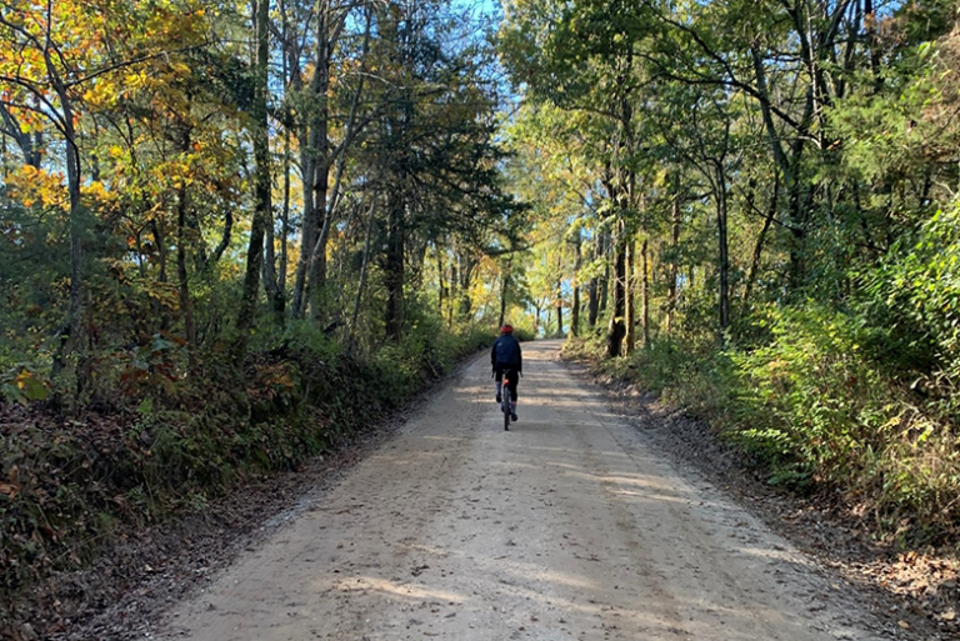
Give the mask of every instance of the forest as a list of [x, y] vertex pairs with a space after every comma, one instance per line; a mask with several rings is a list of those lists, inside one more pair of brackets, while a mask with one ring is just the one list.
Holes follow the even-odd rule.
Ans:
[[525, 338], [565, 338], [564, 351], [707, 420], [718, 434], [751, 455], [770, 482], [798, 492], [831, 492], [881, 539], [903, 546], [956, 546], [960, 511], [960, 127], [960, 34], [957, 11], [950, 0], [504, 0], [502, 7], [431, 0], [0, 0], [0, 531], [0, 592], [21, 589], [52, 571], [83, 567], [111, 533], [196, 509], [258, 475], [296, 467], [405, 403], [416, 389], [489, 343], [506, 320]]

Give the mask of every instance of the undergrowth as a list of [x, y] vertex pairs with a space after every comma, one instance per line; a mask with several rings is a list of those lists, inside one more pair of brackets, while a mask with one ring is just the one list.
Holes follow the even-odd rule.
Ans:
[[25, 397], [35, 392], [31, 370], [21, 369], [7, 377], [7, 382], [30, 381], [0, 399], [0, 573], [0, 602], [54, 571], [81, 568], [95, 557], [102, 544], [122, 528], [146, 526], [185, 511], [196, 510], [248, 481], [282, 470], [296, 469], [309, 458], [338, 447], [357, 430], [399, 408], [424, 381], [446, 374], [461, 357], [493, 342], [493, 333], [475, 327], [454, 333], [425, 318], [398, 343], [386, 345], [372, 354], [352, 354], [335, 340], [306, 324], [295, 325], [251, 352], [240, 371], [235, 371], [222, 353], [203, 354], [202, 369], [187, 373], [185, 356], [178, 345], [159, 337], [151, 344], [123, 357], [109, 354], [100, 360], [99, 384], [82, 413], [58, 413]]
[[596, 368], [658, 395], [663, 402], [707, 421], [717, 434], [740, 447], [765, 471], [770, 483], [802, 492], [828, 491], [843, 498], [850, 512], [863, 518], [877, 538], [907, 547], [926, 545], [956, 545], [960, 511], [960, 450], [954, 402], [919, 390], [885, 370], [870, 357], [875, 345], [885, 339], [853, 316], [811, 306], [801, 309], [772, 311], [757, 322], [766, 339], [751, 346], [717, 349], [715, 342], [691, 340], [658, 340], [626, 357], [610, 360], [601, 358], [601, 342], [568, 342], [564, 351], [569, 358], [588, 359]]

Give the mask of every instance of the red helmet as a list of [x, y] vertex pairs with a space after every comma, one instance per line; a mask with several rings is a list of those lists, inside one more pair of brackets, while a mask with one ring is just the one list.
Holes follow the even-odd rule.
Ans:
[[501, 333], [512, 333], [513, 331], [513, 327], [509, 324], [504, 324], [500, 329]]

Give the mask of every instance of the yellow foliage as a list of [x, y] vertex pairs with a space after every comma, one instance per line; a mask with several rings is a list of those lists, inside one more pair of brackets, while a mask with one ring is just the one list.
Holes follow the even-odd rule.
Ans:
[[88, 184], [81, 187], [81, 194], [86, 206], [100, 215], [105, 216], [116, 211], [120, 204], [119, 194], [113, 191], [108, 190], [105, 184], [99, 181], [93, 181]]
[[82, 187], [82, 193], [90, 197], [102, 200], [109, 198], [109, 194], [106, 189], [102, 181], [92, 181], [92, 182]]
[[118, 92], [116, 86], [110, 82], [100, 80], [93, 84], [93, 86], [84, 93], [83, 100], [90, 106], [104, 108], [116, 105]]
[[188, 77], [192, 75], [192, 72], [189, 66], [181, 62], [171, 62], [171, 68], [174, 72], [180, 76], [184, 77]]
[[468, 295], [475, 309], [495, 308], [499, 303], [500, 291], [491, 285], [497, 282], [500, 270], [495, 260], [486, 256], [481, 259], [475, 276], [468, 288]]
[[133, 74], [129, 74], [124, 78], [124, 82], [125, 86], [129, 89], [134, 89], [143, 86], [146, 79], [146, 75], [142, 73], [135, 73]]
[[69, 198], [67, 190], [64, 184], [64, 175], [59, 172], [51, 172], [29, 165], [23, 165], [18, 172], [13, 172], [8, 176], [7, 181], [10, 196], [27, 207], [39, 205], [46, 207], [54, 206], [67, 207]]

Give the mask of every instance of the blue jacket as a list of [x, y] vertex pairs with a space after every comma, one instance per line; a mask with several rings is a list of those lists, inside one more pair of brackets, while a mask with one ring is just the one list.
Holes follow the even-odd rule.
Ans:
[[519, 341], [512, 334], [504, 334], [499, 337], [494, 344], [491, 350], [491, 359], [493, 370], [497, 371], [507, 367], [514, 367], [518, 372], [522, 372], [522, 354]]

